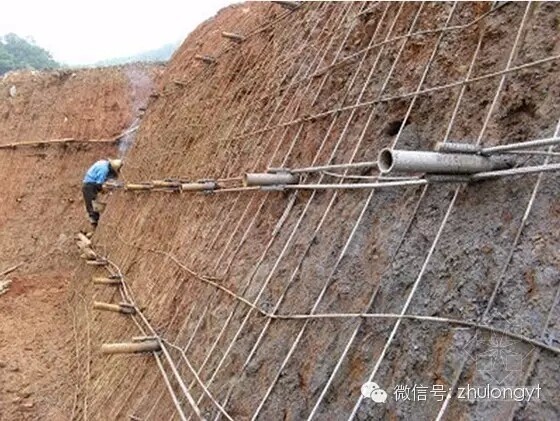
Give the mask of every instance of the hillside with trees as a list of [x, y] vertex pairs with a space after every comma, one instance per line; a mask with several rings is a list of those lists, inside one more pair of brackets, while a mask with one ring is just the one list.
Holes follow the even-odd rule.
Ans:
[[50, 53], [33, 42], [20, 37], [14, 33], [10, 33], [0, 37], [0, 75], [12, 70], [23, 69], [53, 69], [61, 66], [52, 58]]
[[179, 45], [179, 42], [166, 44], [155, 49], [142, 52], [131, 56], [114, 58], [100, 61], [92, 65], [96, 67], [101, 66], [108, 66], [139, 62], [167, 62]]

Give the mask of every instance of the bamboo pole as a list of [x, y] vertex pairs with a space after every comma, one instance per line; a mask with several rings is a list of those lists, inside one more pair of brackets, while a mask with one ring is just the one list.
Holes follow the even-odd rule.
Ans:
[[30, 141], [16, 142], [0, 145], [0, 149], [14, 149], [23, 146], [31, 146], [29, 147], [38, 146], [50, 145], [81, 144], [112, 144], [116, 143], [124, 136], [138, 130], [138, 125], [106, 139], [84, 139], [68, 138], [34, 141]]

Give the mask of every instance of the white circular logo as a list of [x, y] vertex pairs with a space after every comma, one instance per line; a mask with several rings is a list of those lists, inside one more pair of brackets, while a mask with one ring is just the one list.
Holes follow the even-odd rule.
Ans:
[[361, 394], [366, 398], [370, 398], [376, 403], [385, 403], [387, 399], [387, 394], [384, 390], [379, 387], [379, 385], [374, 382], [365, 382], [361, 387]]

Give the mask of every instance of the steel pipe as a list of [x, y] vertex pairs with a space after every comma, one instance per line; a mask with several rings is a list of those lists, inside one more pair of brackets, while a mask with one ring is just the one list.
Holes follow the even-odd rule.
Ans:
[[272, 3], [278, 4], [284, 8], [291, 10], [294, 10], [300, 7], [301, 6], [301, 2], [295, 1], [273, 1]]
[[207, 64], [212, 64], [216, 63], [216, 58], [213, 57], [208, 55], [201, 55], [197, 54], [194, 58], [199, 61], [201, 61]]
[[514, 143], [506, 145], [501, 145], [483, 148], [482, 147], [481, 154], [492, 154], [507, 151], [525, 149], [537, 147], [542, 147], [555, 145], [560, 144], [560, 137], [554, 137], [550, 138], [546, 138], [523, 142]]
[[135, 309], [133, 305], [123, 303], [115, 304], [94, 301], [93, 306], [93, 310], [100, 310], [117, 312], [125, 314], [135, 314]]
[[92, 280], [93, 284], [100, 285], [120, 285], [121, 283], [121, 279], [119, 278], [115, 278], [97, 277], [93, 277]]
[[76, 240], [77, 240], [88, 246], [91, 245], [91, 241], [87, 236], [82, 233], [77, 233], [76, 236]]
[[330, 170], [345, 169], [353, 169], [374, 168], [378, 165], [376, 161], [368, 161], [366, 162], [351, 163], [341, 164], [336, 164], [320, 166], [308, 167], [293, 169], [289, 170], [290, 172], [295, 173], [308, 173], [326, 171]]
[[480, 153], [482, 149], [480, 145], [470, 144], [466, 143], [442, 142], [438, 142], [435, 149], [437, 152], [446, 153], [457, 153], [476, 154]]
[[299, 176], [296, 175], [289, 172], [278, 172], [276, 173], [245, 173], [243, 179], [243, 183], [245, 187], [252, 186], [266, 186], [277, 185], [296, 184], [299, 180]]
[[114, 354], [131, 353], [152, 352], [161, 351], [161, 346], [158, 340], [149, 340], [149, 341], [122, 343], [103, 344], [101, 347], [101, 352], [104, 354]]
[[158, 337], [156, 336], [135, 336], [137, 337], [132, 337], [132, 342], [141, 342], [153, 340], [158, 340]]
[[181, 191], [211, 191], [217, 188], [217, 183], [214, 181], [204, 181], [206, 182], [185, 183], [181, 184]]
[[245, 37], [241, 35], [224, 31], [222, 34], [223, 37], [231, 40], [237, 42], [243, 42], [245, 39]]
[[93, 266], [107, 266], [108, 262], [106, 260], [100, 259], [96, 259], [98, 260], [86, 260], [86, 264]]
[[153, 186], [152, 184], [139, 184], [129, 183], [124, 185], [124, 189], [127, 190], [150, 190], [154, 187]]
[[154, 187], [159, 188], [179, 188], [181, 187], [181, 183], [177, 181], [163, 180], [153, 180], [151, 183]]
[[385, 149], [379, 152], [378, 161], [379, 170], [382, 174], [386, 174], [394, 172], [416, 172], [442, 174], [472, 174], [485, 171], [490, 171], [508, 168], [511, 166], [511, 161], [504, 159], [495, 159], [477, 155], [444, 153], [425, 151], [408, 151]]
[[510, 169], [478, 173], [471, 176], [471, 180], [475, 181], [499, 177], [538, 173], [554, 171], [560, 171], [560, 163], [555, 164], [551, 164], [532, 166], [522, 167]]
[[284, 189], [299, 190], [337, 190], [360, 189], [373, 189], [393, 187], [401, 187], [425, 185], [428, 184], [428, 180], [424, 179], [416, 179], [412, 180], [394, 181], [372, 183], [332, 184], [304, 184], [288, 185], [284, 186]]
[[97, 254], [88, 246], [84, 246], [86, 247], [82, 248], [82, 254], [79, 256], [83, 259], [88, 260], [96, 260], [97, 258]]

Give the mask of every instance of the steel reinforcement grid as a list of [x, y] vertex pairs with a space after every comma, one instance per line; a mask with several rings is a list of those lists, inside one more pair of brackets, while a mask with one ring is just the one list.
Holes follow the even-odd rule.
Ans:
[[[360, 287], [359, 308], [347, 299], [333, 305], [333, 287], [342, 277], [352, 256], [369, 251], [355, 249], [365, 225], [371, 224], [374, 213], [392, 211], [376, 207], [379, 191], [374, 188], [353, 194], [334, 190], [330, 193], [289, 191], [280, 199], [276, 193], [233, 192], [231, 196], [209, 195], [185, 203], [185, 214], [200, 206], [199, 223], [181, 236], [195, 242], [200, 252], [183, 258], [162, 249], [148, 248], [117, 235], [124, 246], [141, 250], [162, 265], [174, 267], [196, 285], [187, 296], [177, 296], [178, 286], [170, 279], [164, 294], [152, 284], [144, 295], [151, 297], [133, 318], [141, 333], [158, 337], [163, 352], [154, 354], [162, 378], [155, 377], [139, 397], [135, 384], [113, 413], [141, 420], [156, 419], [171, 406], [175, 408], [173, 419], [268, 419], [272, 416], [312, 419], [361, 419], [386, 413], [359, 390], [363, 383], [390, 381], [397, 347], [408, 345], [406, 325], [440, 324], [448, 335], [462, 335], [467, 352], [456, 358], [450, 343], [442, 355], [450, 358], [451, 373], [437, 384], [446, 385], [444, 395], [421, 413], [432, 419], [449, 419], [458, 410], [453, 407], [458, 385], [473, 362], [466, 357], [478, 343], [468, 341], [482, 331], [513, 339], [536, 349], [518, 380], [521, 387], [527, 385], [542, 354], [557, 359], [560, 351], [546, 336], [560, 297], [559, 286], [542, 308], [544, 321], [536, 334], [511, 330], [493, 322], [492, 315], [546, 175], [537, 174], [522, 209], [510, 209], [517, 227], [504, 255], [494, 262], [500, 272], [488, 281], [491, 287], [477, 313], [467, 318], [439, 316], [440, 312], [410, 313], [411, 306], [421, 293], [427, 272], [433, 270], [443, 238], [450, 236], [449, 223], [464, 197], [475, 193], [463, 184], [447, 186], [446, 194], [430, 184], [410, 188], [405, 222], [392, 235], [392, 244], [385, 240], [386, 269]], [[351, 164], [340, 173], [303, 174], [303, 181], [342, 184], [352, 165], [368, 154], [372, 129], [386, 127], [382, 115], [392, 106], [398, 108], [399, 122], [393, 134], [377, 143], [378, 148], [405, 146], [410, 142], [407, 125], [416, 111], [438, 95], [443, 95], [448, 109], [446, 120], [438, 121], [443, 135], [423, 147], [451, 140], [471, 89], [485, 82], [487, 99], [469, 136], [469, 143], [486, 146], [487, 132], [501, 114], [500, 101], [510, 79], [527, 70], [556, 67], [560, 56], [552, 51], [541, 57], [525, 53], [536, 48], [526, 34], [536, 25], [542, 3], [497, 2], [484, 4], [453, 2], [312, 3], [285, 11], [266, 25], [267, 31], [240, 26], [220, 30], [252, 35], [234, 48], [225, 38], [223, 51], [210, 54], [218, 60], [202, 67], [190, 80], [177, 84], [167, 95], [182, 95], [192, 108], [204, 102], [206, 111], [193, 118], [194, 125], [215, 121], [207, 136], [218, 139], [222, 159], [234, 148], [251, 151], [250, 158], [238, 153], [228, 168], [215, 168], [221, 177], [238, 176], [231, 170], [243, 166], [252, 171], [295, 164], [305, 167]], [[327, 252], [330, 257], [313, 289], [309, 289], [302, 277], [318, 240], [328, 235], [335, 210], [352, 209], [339, 232], [344, 233]], [[383, 291], [392, 281], [388, 274], [400, 252], [418, 241], [418, 259], [407, 270], [411, 280], [388, 306]], [[299, 413], [274, 412], [282, 407], [282, 382], [294, 381], [312, 349], [315, 363], [314, 384], [299, 384]], [[274, 200], [279, 208], [278, 217], [251, 263], [240, 274], [237, 261], [259, 228], [259, 222]], [[240, 104], [233, 89], [208, 99], [204, 92], [226, 73], [208, 69], [236, 62], [242, 75], [235, 86], [251, 86]], [[269, 43], [264, 43], [256, 69], [235, 58], [236, 54], [260, 36], [271, 33], [283, 49], [275, 55], [267, 54]], [[461, 39], [468, 55], [455, 58], [458, 76], [434, 80], [433, 67], [437, 59], [447, 60], [450, 46]], [[313, 127], [319, 133], [310, 162], [300, 162], [295, 155]], [[121, 262], [110, 262], [109, 271], [123, 276], [122, 298], [134, 304], [134, 282], [128, 284]], [[529, 402], [502, 402], [498, 413], [511, 420]], [[159, 332], [152, 325], [158, 308], [172, 309], [173, 316]], [[314, 338], [337, 334], [337, 347], [309, 345]], [[282, 339], [283, 353], [269, 357], [272, 332]], [[489, 44], [499, 42], [502, 47], [496, 59], [480, 58]], [[380, 320], [374, 347], [366, 347], [371, 320]], [[326, 94], [338, 72], [345, 74], [333, 99]], [[555, 124], [538, 134], [560, 137], [560, 119], [555, 115]], [[247, 392], [245, 380], [265, 372], [259, 387]], [[535, 162], [548, 164], [556, 157], [552, 146]], [[416, 225], [429, 223], [431, 235], [420, 239]], [[103, 375], [103, 380], [124, 383], [113, 370]], [[440, 209], [428, 212], [432, 197], [440, 195]], [[250, 106], [269, 99], [269, 105], [260, 111]], [[416, 343], [413, 350], [430, 350], [432, 344]], [[358, 380], [341, 388], [350, 372]], [[99, 378], [89, 390], [101, 390], [103, 382]], [[387, 403], [390, 412], [404, 417], [393, 404]], [[196, 84], [196, 92], [184, 94], [183, 89]], [[367, 24], [358, 43], [353, 36]], [[429, 354], [422, 355], [426, 364], [435, 363]], [[90, 406], [102, 406], [110, 397], [104, 396], [104, 402], [90, 402]], [[312, 297], [298, 306], [296, 300], [301, 296]], [[480, 404], [475, 409], [495, 414]], [[460, 295], [459, 286], [450, 292], [451, 296]], [[218, 323], [212, 313], [220, 308]], [[349, 366], [359, 362], [359, 373]], [[411, 62], [411, 51], [419, 52]]]

